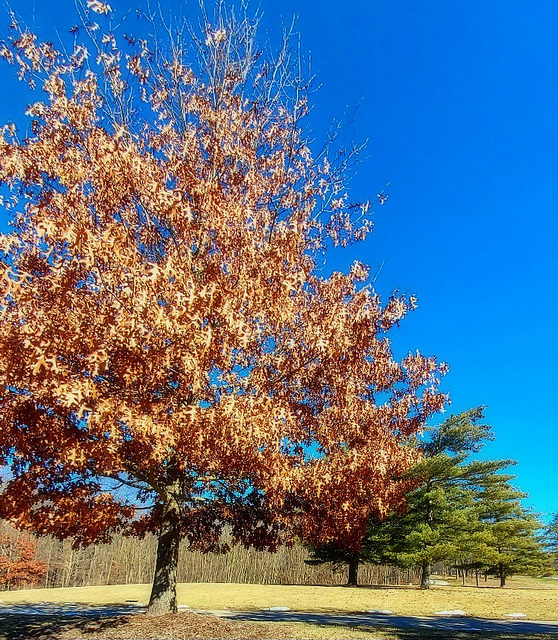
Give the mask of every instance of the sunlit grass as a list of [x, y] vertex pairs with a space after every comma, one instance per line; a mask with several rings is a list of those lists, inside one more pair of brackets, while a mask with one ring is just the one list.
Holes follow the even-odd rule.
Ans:
[[[301, 586], [213, 583], [179, 584], [178, 589], [179, 604], [188, 604], [192, 609], [225, 609], [242, 610], [259, 609], [274, 606], [286, 606], [294, 610], [355, 612], [373, 609], [388, 609], [400, 615], [433, 615], [436, 611], [450, 609], [461, 609], [473, 616], [492, 618], [500, 618], [505, 614], [519, 612], [525, 613], [530, 619], [549, 620], [558, 618], [558, 581], [520, 578], [509, 581], [507, 588], [462, 586], [435, 587], [427, 591], [407, 587], [389, 588]], [[0, 596], [5, 603], [26, 602], [68, 602], [97, 604], [124, 603], [128, 600], [149, 601], [150, 585], [117, 585], [59, 589], [38, 589], [4, 592]]]

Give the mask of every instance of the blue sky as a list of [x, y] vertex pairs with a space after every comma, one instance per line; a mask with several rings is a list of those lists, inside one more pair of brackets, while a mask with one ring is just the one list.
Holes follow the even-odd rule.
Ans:
[[[487, 421], [493, 426], [497, 439], [485, 448], [485, 456], [517, 459], [517, 484], [531, 495], [527, 502], [541, 512], [558, 512], [558, 436], [555, 401], [558, 397], [557, 297], [558, 171], [558, 2], [541, 0], [530, 8], [524, 1], [508, 0], [424, 0], [419, 3], [406, 0], [359, 1], [261, 0], [263, 38], [278, 40], [281, 20], [288, 22], [296, 14], [303, 52], [310, 52], [313, 71], [322, 87], [315, 95], [311, 121], [318, 142], [332, 120], [357, 107], [354, 136], [370, 141], [350, 191], [354, 199], [371, 198], [389, 182], [389, 201], [375, 212], [375, 231], [365, 243], [330, 258], [331, 268], [345, 268], [355, 258], [381, 270], [375, 285], [384, 297], [395, 288], [419, 295], [419, 308], [391, 335], [397, 354], [418, 348], [451, 364], [443, 386], [452, 396], [451, 413], [485, 403]], [[52, 39], [75, 23], [74, 0], [53, 0], [49, 3], [12, 0], [12, 6], [31, 21], [34, 12], [39, 34]], [[1, 65], [0, 122], [19, 120], [29, 97]], [[137, 4], [127, 0], [110, 3], [122, 13]]]

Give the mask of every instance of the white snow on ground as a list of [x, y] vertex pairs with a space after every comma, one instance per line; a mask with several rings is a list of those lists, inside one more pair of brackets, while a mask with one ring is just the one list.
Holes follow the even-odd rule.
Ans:
[[448, 616], [461, 617], [468, 616], [468, 615], [465, 611], [458, 609], [454, 609], [456, 610], [446, 610], [435, 612], [434, 615], [439, 616]]

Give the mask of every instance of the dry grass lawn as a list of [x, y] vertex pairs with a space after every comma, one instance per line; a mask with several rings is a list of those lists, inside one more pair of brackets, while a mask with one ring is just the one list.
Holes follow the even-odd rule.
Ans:
[[[461, 609], [473, 616], [489, 618], [499, 618], [508, 613], [523, 612], [532, 620], [558, 620], [558, 581], [523, 578], [509, 581], [507, 588], [462, 586], [434, 587], [428, 591], [422, 591], [416, 588], [361, 588], [306, 586], [231, 584], [180, 584], [178, 590], [179, 603], [188, 605], [193, 609], [224, 609], [243, 610], [258, 609], [274, 606], [289, 606], [292, 610], [353, 612], [374, 609], [390, 609], [394, 614], [428, 616], [445, 609]], [[28, 602], [63, 602], [101, 604], [123, 603], [127, 600], [138, 600], [146, 604], [149, 597], [150, 585], [111, 585], [111, 586], [58, 589], [38, 589], [4, 592], [0, 596], [5, 603]]]

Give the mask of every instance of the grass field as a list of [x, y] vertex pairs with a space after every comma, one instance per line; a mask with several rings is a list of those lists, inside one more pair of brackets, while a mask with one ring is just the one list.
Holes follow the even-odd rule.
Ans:
[[[508, 613], [523, 612], [532, 620], [558, 620], [558, 581], [519, 578], [509, 581], [507, 588], [460, 586], [434, 587], [428, 591], [422, 591], [416, 588], [361, 588], [309, 586], [264, 585], [212, 583], [180, 584], [178, 588], [179, 603], [188, 605], [193, 609], [224, 609], [243, 610], [258, 609], [274, 606], [287, 606], [296, 611], [336, 611], [353, 612], [374, 609], [389, 609], [396, 614], [425, 616], [432, 615], [437, 611], [451, 609], [462, 609], [472, 616], [490, 618], [499, 618]], [[4, 592], [0, 596], [5, 603], [26, 602], [67, 602], [99, 604], [123, 603], [127, 600], [137, 600], [146, 604], [149, 597], [150, 585], [111, 585], [111, 586], [58, 589], [38, 589]]]

